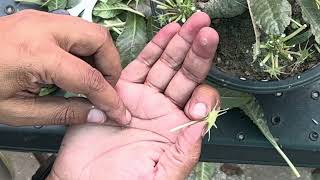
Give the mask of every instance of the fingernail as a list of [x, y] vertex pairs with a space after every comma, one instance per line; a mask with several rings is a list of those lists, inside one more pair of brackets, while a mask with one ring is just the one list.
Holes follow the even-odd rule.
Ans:
[[193, 118], [197, 119], [201, 119], [205, 117], [207, 114], [207, 106], [203, 103], [198, 103], [194, 105], [191, 111], [191, 116], [192, 114]]
[[106, 117], [105, 113], [100, 110], [96, 109], [91, 109], [88, 114], [87, 121], [88, 122], [94, 123], [98, 123], [100, 124], [105, 122], [106, 121]]
[[126, 111], [124, 123], [125, 125], [129, 125], [131, 121], [132, 115], [131, 117], [131, 113], [127, 110]]

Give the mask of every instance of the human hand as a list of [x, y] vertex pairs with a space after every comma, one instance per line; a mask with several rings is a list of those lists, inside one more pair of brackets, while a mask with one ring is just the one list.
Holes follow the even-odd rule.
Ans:
[[[50, 14], [38, 11], [26, 10], [13, 15], [0, 18], [0, 47], [1, 51], [0, 64], [0, 108], [1, 124], [16, 125], [70, 124], [83, 123], [88, 121], [101, 123], [106, 120], [106, 116], [110, 119], [115, 120], [121, 124], [128, 124], [131, 119], [130, 113], [126, 112], [126, 108], [113, 87], [118, 80], [121, 72], [121, 67], [119, 55], [110, 35], [102, 26], [87, 22], [79, 18], [70, 16]], [[86, 95], [88, 100], [77, 98], [71, 98], [67, 99], [60, 97], [41, 97], [37, 96], [41, 88], [45, 84], [55, 84], [65, 90]], [[92, 66], [75, 56], [84, 57], [93, 56]], [[105, 116], [104, 112], [108, 112]]]
[[210, 27], [210, 18], [202, 12], [194, 14], [182, 27], [174, 23], [168, 25], [159, 32], [135, 60], [124, 69], [116, 87], [117, 91], [132, 114], [133, 118], [129, 128], [118, 128], [114, 125], [110, 126], [83, 125], [73, 127], [67, 132], [51, 174], [48, 179], [72, 180], [103, 179], [121, 180], [126, 179], [134, 180], [139, 179], [173, 180], [178, 179], [185, 179], [197, 162], [200, 154], [202, 136], [205, 124], [201, 122], [186, 128], [178, 132], [172, 132], [168, 130], [193, 120], [202, 120], [219, 102], [218, 93], [211, 87], [207, 85], [199, 85], [206, 76], [211, 66], [218, 42], [218, 34]]

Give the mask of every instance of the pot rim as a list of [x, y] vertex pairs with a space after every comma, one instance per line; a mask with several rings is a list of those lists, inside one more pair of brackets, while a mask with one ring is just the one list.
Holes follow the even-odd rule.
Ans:
[[297, 74], [291, 77], [286, 78], [281, 80], [265, 81], [260, 81], [242, 78], [238, 76], [233, 75], [229, 75], [225, 72], [223, 72], [216, 67], [214, 67], [210, 70], [208, 75], [207, 80], [211, 81], [219, 85], [233, 89], [246, 92], [258, 94], [270, 94], [282, 92], [289, 91], [308, 85], [320, 79], [320, 62], [313, 67], [300, 74]]

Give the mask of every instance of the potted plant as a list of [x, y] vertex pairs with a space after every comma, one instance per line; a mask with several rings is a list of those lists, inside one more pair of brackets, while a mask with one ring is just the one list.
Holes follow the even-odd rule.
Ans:
[[207, 13], [213, 20], [212, 26], [219, 32], [220, 38], [220, 43], [217, 54], [215, 66], [212, 69], [208, 78], [212, 80], [220, 85], [239, 90], [256, 93], [273, 93], [281, 91], [286, 91], [312, 83], [320, 78], [319, 73], [320, 67], [317, 66], [320, 53], [318, 43], [320, 43], [320, 1], [316, 0], [208, 0], [200, 0], [196, 2], [184, 2], [183, 0], [184, 5], [177, 4], [173, 6], [172, 0], [166, 0], [162, 2], [154, 0], [161, 12], [157, 12], [159, 15], [160, 22], [183, 21], [188, 14], [186, 10], [181, 12], [172, 10], [181, 7], [190, 7], [189, 10], [199, 9]]

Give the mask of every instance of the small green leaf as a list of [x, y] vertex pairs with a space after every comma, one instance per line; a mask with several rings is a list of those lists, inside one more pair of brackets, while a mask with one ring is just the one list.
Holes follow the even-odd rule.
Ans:
[[243, 13], [247, 10], [247, 5], [246, 0], [208, 0], [210, 1], [204, 3], [200, 2], [198, 3], [198, 7], [208, 14], [211, 18], [230, 18], [239, 15]]
[[127, 5], [123, 3], [119, 3], [109, 4], [108, 1], [106, 2], [98, 2], [93, 11], [93, 15], [108, 19], [108, 18], [112, 18], [118, 15], [124, 11], [126, 11], [137, 14], [143, 17], [145, 16], [140, 12], [133, 9]]
[[283, 34], [286, 28], [290, 23], [292, 12], [290, 3], [286, 0], [253, 0], [250, 4], [251, 10], [257, 25], [266, 33], [270, 35], [279, 35]]
[[311, 31], [315, 37], [315, 39], [318, 44], [320, 44], [320, 11], [315, 1], [313, 0], [298, 0], [300, 6], [302, 10], [302, 16], [305, 21], [310, 24], [311, 27]]
[[216, 170], [216, 168], [214, 163], [204, 162], [199, 162], [196, 166], [194, 170], [195, 175], [195, 179], [193, 180], [211, 180]]
[[43, 6], [47, 7], [49, 11], [51, 11], [59, 9], [65, 9], [67, 6], [68, 1], [66, 0], [48, 0], [41, 6]]
[[118, 4], [111, 4], [100, 2], [95, 6], [95, 7], [93, 11], [93, 15], [96, 16], [107, 19], [115, 17], [121, 13], [122, 13], [123, 10], [119, 9], [116, 9], [117, 6], [118, 8]]
[[40, 89], [40, 91], [38, 95], [41, 96], [46, 96], [51, 94], [57, 90], [58, 90], [58, 87], [54, 85], [48, 85]]
[[116, 43], [117, 47], [119, 50], [121, 58], [122, 65], [125, 66], [128, 64], [137, 57], [140, 52], [145, 46], [147, 41], [146, 28], [146, 24], [144, 20], [142, 17], [135, 14], [128, 14], [126, 24], [123, 31], [119, 36], [117, 39]]

